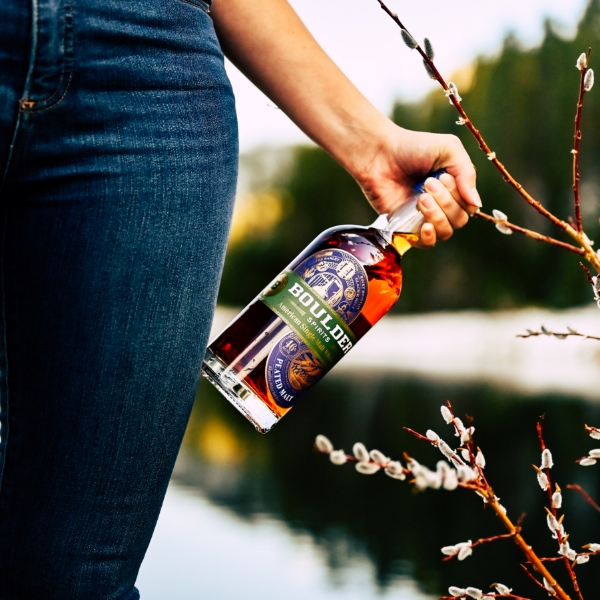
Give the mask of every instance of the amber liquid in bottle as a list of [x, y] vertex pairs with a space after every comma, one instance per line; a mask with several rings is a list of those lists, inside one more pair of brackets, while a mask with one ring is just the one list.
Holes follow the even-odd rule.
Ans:
[[[209, 346], [203, 366], [203, 373], [255, 426], [261, 432], [266, 432], [292, 408], [277, 400], [267, 379], [269, 357], [278, 342], [292, 331], [288, 325], [257, 297], [237, 317]], [[334, 227], [322, 233], [287, 268], [293, 270], [302, 265], [313, 256], [330, 249], [339, 251], [338, 256], [349, 254], [363, 267], [367, 282], [365, 299], [360, 311], [347, 325], [358, 341], [399, 299], [402, 283], [401, 255], [418, 241], [418, 236], [412, 233], [387, 232], [373, 227], [351, 226]], [[318, 372], [306, 389], [311, 387], [328, 369]]]

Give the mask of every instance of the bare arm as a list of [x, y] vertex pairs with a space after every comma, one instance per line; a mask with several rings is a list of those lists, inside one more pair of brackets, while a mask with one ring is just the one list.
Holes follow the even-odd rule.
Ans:
[[397, 208], [410, 195], [410, 187], [432, 169], [445, 167], [451, 175], [442, 177], [443, 186], [434, 180], [428, 180], [427, 191], [420, 199], [421, 208], [429, 222], [422, 229], [422, 245], [433, 245], [437, 239], [449, 238], [454, 228], [461, 227], [467, 220], [467, 212], [473, 212], [480, 203], [475, 187], [475, 174], [472, 164], [460, 142], [453, 136], [414, 132], [396, 126], [367, 100], [328, 57], [310, 34], [286, 0], [215, 0], [212, 11], [216, 29], [224, 51], [230, 60], [316, 142], [328, 151], [357, 181], [377, 211], [383, 213]]

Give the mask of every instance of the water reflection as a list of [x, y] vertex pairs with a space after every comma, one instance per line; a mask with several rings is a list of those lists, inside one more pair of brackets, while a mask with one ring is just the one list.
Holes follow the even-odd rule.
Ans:
[[[487, 476], [514, 520], [524, 512], [523, 530], [525, 538], [548, 556], [556, 556], [556, 545], [546, 526], [543, 502], [546, 498], [537, 484], [531, 463], [539, 463], [539, 447], [535, 432], [535, 421], [544, 413], [546, 444], [554, 451], [556, 480], [562, 485], [579, 483], [597, 500], [600, 496], [600, 467], [580, 468], [572, 462], [593, 447], [594, 441], [583, 432], [584, 423], [600, 425], [600, 404], [564, 396], [523, 396], [484, 386], [442, 385], [378, 374], [376, 378], [327, 378], [267, 436], [261, 436], [208, 384], [202, 383], [174, 478], [179, 485], [192, 486], [214, 503], [249, 521], [270, 517], [284, 522], [294, 533], [309, 534], [322, 549], [333, 577], [359, 557], [366, 557], [373, 562], [376, 581], [382, 589], [400, 577], [413, 577], [425, 593], [440, 594], [450, 585], [486, 587], [499, 580], [527, 597], [539, 594], [520, 568], [521, 555], [510, 539], [479, 547], [467, 561], [441, 563], [441, 546], [504, 532], [492, 513], [483, 510], [480, 499], [464, 491], [414, 493], [409, 486], [380, 474], [369, 477], [357, 474], [351, 466], [335, 467], [311, 449], [316, 433], [326, 433], [337, 447], [348, 449], [359, 440], [396, 458], [405, 451], [433, 467], [440, 454], [402, 431], [404, 425], [422, 431], [431, 427], [451, 442], [450, 431], [440, 418], [439, 405], [449, 397], [459, 415], [470, 414], [475, 418], [476, 438], [488, 459]], [[575, 493], [564, 491], [565, 526], [573, 547], [600, 540], [600, 516]], [[583, 588], [598, 589], [600, 569], [593, 561], [578, 568]]]
[[283, 521], [266, 516], [256, 517], [249, 522], [199, 496], [196, 490], [171, 483], [158, 525], [138, 578], [137, 584], [144, 600], [195, 600], [199, 598], [214, 600], [279, 600], [283, 597], [288, 600], [433, 600], [431, 596], [420, 594], [411, 578], [397, 578], [383, 591], [374, 584], [373, 563], [365, 555], [356, 555], [343, 569], [329, 570], [323, 560], [323, 551], [309, 533], [292, 533]]

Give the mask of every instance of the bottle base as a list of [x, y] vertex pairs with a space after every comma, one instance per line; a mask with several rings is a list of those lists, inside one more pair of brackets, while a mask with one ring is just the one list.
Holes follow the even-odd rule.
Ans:
[[278, 422], [280, 417], [273, 413], [257, 394], [233, 373], [227, 370], [227, 365], [209, 349], [207, 349], [202, 366], [202, 375], [210, 381], [225, 397], [232, 404], [253, 424], [260, 433], [266, 433]]

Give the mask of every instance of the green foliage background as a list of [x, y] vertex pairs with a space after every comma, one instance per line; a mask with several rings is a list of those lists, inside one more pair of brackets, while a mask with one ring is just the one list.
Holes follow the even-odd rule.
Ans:
[[[478, 60], [474, 67], [474, 80], [469, 91], [462, 93], [464, 108], [503, 163], [526, 188], [556, 214], [565, 220], [572, 212], [572, 163], [573, 125], [580, 73], [575, 67], [576, 58], [589, 47], [596, 50], [600, 75], [600, 0], [591, 0], [574, 40], [561, 39], [548, 21], [542, 46], [531, 50], [523, 49], [513, 36], [508, 36], [498, 57]], [[532, 305], [566, 307], [591, 301], [591, 291], [576, 256], [515, 234], [510, 237], [499, 234], [492, 225], [474, 218], [467, 227], [433, 250], [412, 250], [404, 260], [405, 284], [396, 312], [410, 312], [461, 309], [498, 309]], [[295, 147], [292, 162], [276, 176], [273, 185], [283, 191], [288, 199], [286, 216], [267, 238], [248, 238], [228, 251], [219, 300], [221, 304], [244, 305], [323, 229], [343, 223], [369, 224], [376, 217], [352, 179], [322, 150], [312, 147]], [[391, 117], [402, 127], [458, 135], [466, 146], [478, 170], [478, 187], [487, 213], [496, 208], [506, 212], [512, 222], [560, 237], [557, 231], [521, 199], [505, 182], [479, 149], [466, 128], [455, 125], [457, 114], [439, 89], [417, 104], [396, 103]], [[587, 95], [582, 124], [581, 167], [583, 187], [584, 227], [600, 246], [598, 219], [600, 211], [600, 84]], [[591, 67], [597, 66], [593, 51]], [[393, 25], [382, 19], [382, 27]]]

